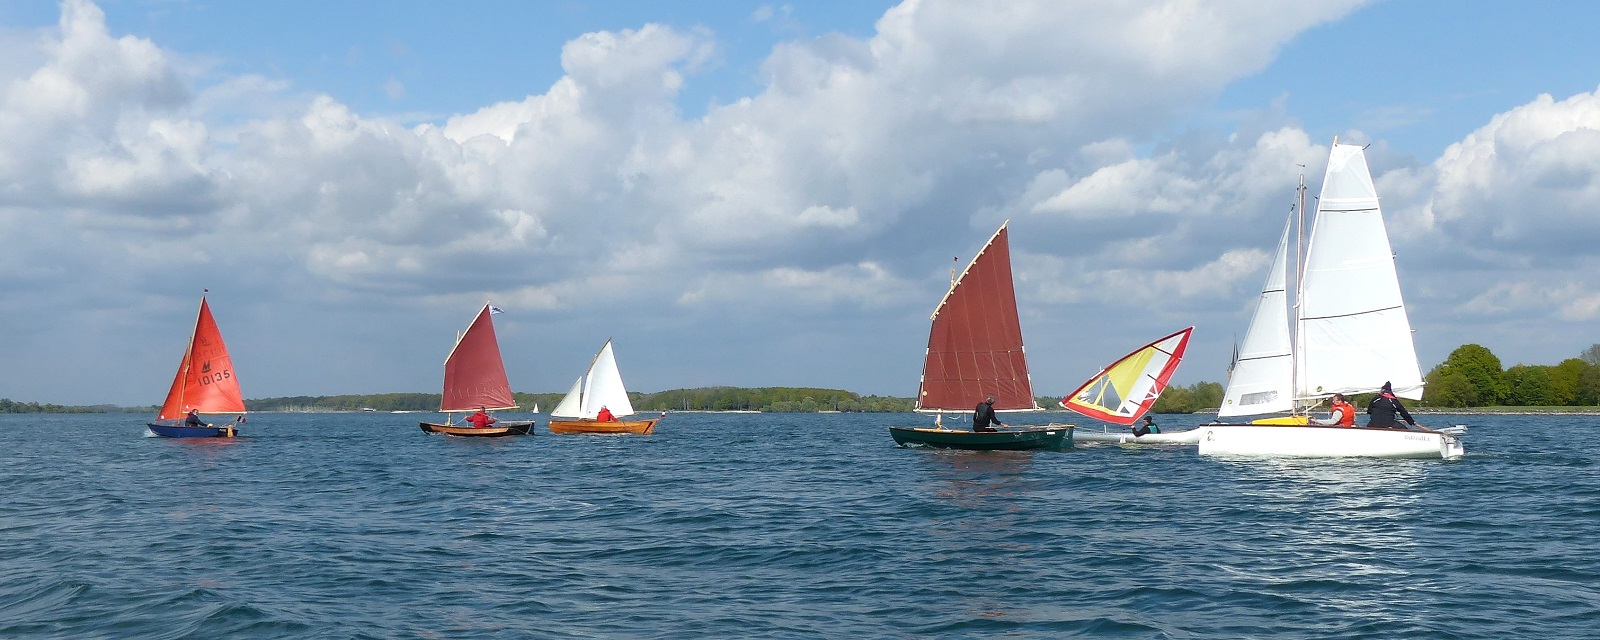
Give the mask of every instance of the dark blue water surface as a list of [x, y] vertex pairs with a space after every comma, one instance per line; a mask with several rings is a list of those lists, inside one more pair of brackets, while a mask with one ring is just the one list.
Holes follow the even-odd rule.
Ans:
[[[1067, 452], [985, 453], [896, 448], [885, 427], [928, 422], [918, 415], [669, 414], [652, 436], [553, 436], [542, 430], [530, 437], [475, 441], [422, 434], [415, 423], [434, 414], [256, 414], [240, 440], [179, 441], [144, 436], [143, 415], [0, 416], [0, 637], [146, 638], [1051, 637], [1082, 635], [1136, 638], [1600, 638], [1600, 417], [1430, 417], [1431, 422], [1472, 424], [1461, 461], [1223, 460], [1197, 457], [1194, 448], [1087, 446]], [[1161, 420], [1169, 430], [1202, 421], [1185, 415]]]

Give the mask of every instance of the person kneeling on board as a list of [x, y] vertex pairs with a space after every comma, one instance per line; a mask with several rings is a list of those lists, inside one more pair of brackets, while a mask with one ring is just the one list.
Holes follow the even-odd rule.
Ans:
[[1367, 412], [1370, 417], [1368, 427], [1407, 428], [1401, 422], [1396, 420], [1396, 413], [1412, 428], [1417, 428], [1417, 423], [1402, 405], [1394, 394], [1390, 382], [1386, 381], [1378, 395], [1370, 402]]

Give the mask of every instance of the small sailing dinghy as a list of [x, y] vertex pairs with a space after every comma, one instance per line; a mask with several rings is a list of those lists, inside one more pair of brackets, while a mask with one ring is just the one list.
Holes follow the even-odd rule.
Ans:
[[486, 303], [470, 326], [458, 339], [444, 365], [445, 372], [440, 412], [446, 413], [446, 421], [442, 423], [419, 422], [422, 432], [464, 437], [499, 437], [531, 434], [534, 421], [499, 421], [481, 429], [466, 422], [453, 424], [454, 412], [474, 412], [481, 408], [487, 411], [505, 410], [517, 408], [506, 374], [494, 329], [492, 317], [498, 310]]
[[635, 414], [624, 385], [613, 353], [612, 342], [608, 340], [593, 360], [585, 376], [578, 378], [571, 389], [551, 412], [550, 431], [554, 434], [651, 434], [661, 417], [638, 420], [621, 420]]
[[[1194, 328], [1189, 327], [1139, 348], [1106, 367], [1061, 400], [1060, 406], [1089, 417], [1122, 426], [1132, 425], [1150, 409], [1165, 389], [1181, 361]], [[1116, 432], [1093, 432], [1080, 429], [1074, 432], [1074, 441], [1128, 444], [1195, 444], [1201, 434], [1197, 429], [1170, 433], [1151, 433], [1140, 436], [1128, 431]]]
[[972, 414], [978, 403], [993, 395], [995, 412], [1038, 411], [1026, 362], [1010, 264], [1007, 223], [1003, 223], [959, 277], [953, 279], [950, 288], [932, 315], [929, 341], [915, 411], [938, 414], [933, 428], [889, 427], [891, 437], [901, 446], [913, 445], [968, 450], [1018, 450], [1071, 448], [1073, 425], [1054, 425], [1044, 428], [1006, 428], [993, 432], [945, 429], [943, 422], [944, 412]]
[[[1361, 146], [1341, 144], [1334, 140], [1315, 217], [1302, 258], [1298, 233], [1293, 261], [1288, 257], [1291, 226], [1304, 227], [1304, 178], [1297, 189], [1298, 205], [1290, 217], [1224, 395], [1218, 422], [1201, 428], [1198, 452], [1203, 455], [1411, 458], [1455, 459], [1465, 455], [1458, 426], [1446, 430], [1327, 426], [1312, 424], [1305, 412], [1333, 394], [1372, 393], [1390, 381], [1397, 397], [1421, 399], [1423, 382], [1375, 187]], [[1219, 419], [1285, 412], [1291, 415], [1259, 419], [1245, 424], [1223, 423]], [[1292, 305], [1286, 282], [1298, 283]]]
[[[147, 423], [148, 429], [159, 436], [178, 438], [236, 437], [246, 411], [240, 387], [231, 362], [231, 358], [203, 294], [193, 332], [171, 387], [155, 421]], [[185, 423], [189, 411], [205, 414], [223, 414], [236, 416], [229, 422], [219, 427], [210, 423], [194, 427]]]

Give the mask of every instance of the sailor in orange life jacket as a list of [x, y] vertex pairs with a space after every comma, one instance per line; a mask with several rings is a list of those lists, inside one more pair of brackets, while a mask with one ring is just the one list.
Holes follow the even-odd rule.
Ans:
[[618, 420], [609, 410], [607, 406], [602, 406], [598, 413], [597, 412], [596, 420], [602, 422], [613, 422]]
[[476, 428], [486, 428], [498, 420], [488, 415], [484, 407], [480, 406], [477, 412], [466, 418], [467, 422], [471, 423]]
[[1336, 393], [1330, 399], [1330, 416], [1326, 419], [1311, 418], [1308, 423], [1312, 425], [1327, 426], [1338, 426], [1349, 427], [1354, 426], [1355, 407], [1347, 402], [1344, 396]]

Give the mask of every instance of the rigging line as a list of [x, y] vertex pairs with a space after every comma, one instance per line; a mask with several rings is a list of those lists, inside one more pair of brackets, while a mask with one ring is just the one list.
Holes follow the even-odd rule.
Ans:
[[1345, 314], [1322, 316], [1306, 317], [1302, 317], [1302, 321], [1307, 320], [1318, 320], [1350, 317], [1399, 309], [1403, 309], [1404, 305], [1396, 305], [1389, 307], [1357, 312]]

